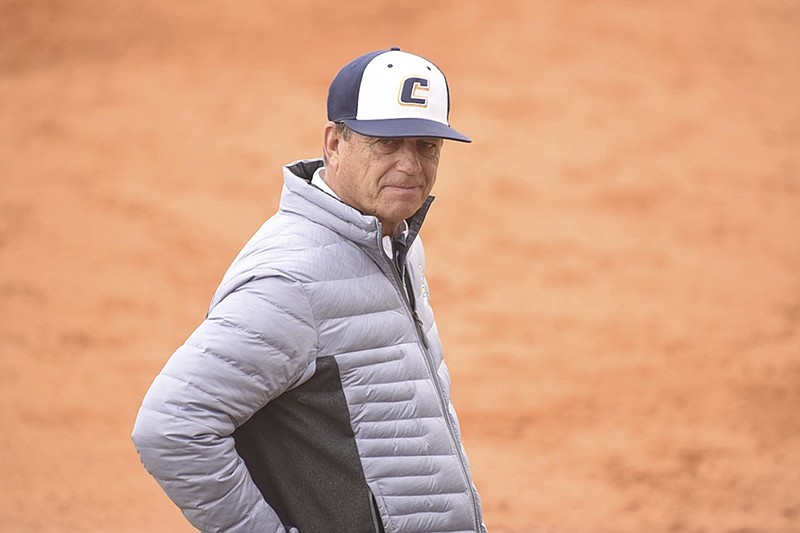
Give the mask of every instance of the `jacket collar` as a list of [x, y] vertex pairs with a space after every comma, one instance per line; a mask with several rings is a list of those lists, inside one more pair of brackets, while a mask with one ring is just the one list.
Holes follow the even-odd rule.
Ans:
[[[381, 247], [382, 229], [379, 220], [373, 215], [365, 214], [333, 197], [319, 189], [310, 185], [314, 172], [323, 165], [322, 159], [307, 159], [293, 162], [283, 167], [284, 179], [284, 189], [280, 203], [281, 211], [296, 214], [328, 228], [347, 239], [371, 248]], [[407, 220], [409, 231], [405, 246], [410, 247], [420, 230], [434, 197], [429, 196], [418, 211]]]

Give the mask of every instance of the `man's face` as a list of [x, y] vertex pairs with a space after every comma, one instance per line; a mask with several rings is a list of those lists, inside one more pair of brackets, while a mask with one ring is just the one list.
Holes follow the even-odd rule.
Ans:
[[[332, 125], [326, 131], [326, 143], [328, 159], [326, 182], [335, 191], [342, 201], [364, 213], [375, 215], [382, 222], [384, 234], [393, 234], [401, 221], [413, 215], [422, 205], [432, 190], [436, 176], [442, 143], [442, 139], [417, 137], [411, 138], [381, 138], [367, 137], [352, 131], [347, 141], [331, 129]], [[337, 137], [332, 149], [330, 134]]]

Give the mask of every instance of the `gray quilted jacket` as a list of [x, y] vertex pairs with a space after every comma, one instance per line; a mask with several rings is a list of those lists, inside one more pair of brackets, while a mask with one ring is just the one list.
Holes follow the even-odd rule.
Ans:
[[479, 498], [472, 481], [450, 398], [450, 381], [429, 302], [422, 245], [416, 236], [432, 199], [410, 220], [405, 274], [382, 252], [380, 224], [375, 217], [363, 215], [309, 184], [320, 160], [304, 160], [284, 168], [285, 183], [278, 212], [265, 223], [235, 259], [214, 296], [207, 318], [173, 355], [152, 384], [137, 417], [132, 437], [144, 465], [194, 526], [206, 532], [395, 533], [485, 532]]

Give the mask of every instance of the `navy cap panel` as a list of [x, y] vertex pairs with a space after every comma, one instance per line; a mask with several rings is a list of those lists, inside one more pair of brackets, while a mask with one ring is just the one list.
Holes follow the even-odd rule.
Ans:
[[355, 59], [342, 68], [331, 83], [329, 88], [327, 104], [328, 120], [337, 122], [347, 119], [354, 119], [357, 115], [358, 93], [365, 68], [375, 57], [386, 52], [386, 50], [378, 50], [363, 55]]

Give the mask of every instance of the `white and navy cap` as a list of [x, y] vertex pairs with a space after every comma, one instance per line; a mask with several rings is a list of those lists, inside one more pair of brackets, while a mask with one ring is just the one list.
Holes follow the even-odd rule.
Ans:
[[357, 133], [373, 137], [432, 137], [471, 142], [469, 138], [449, 127], [449, 90], [445, 76], [434, 64], [421, 57], [402, 51], [398, 48], [369, 52], [353, 60], [341, 69], [330, 85], [327, 104], [328, 119], [333, 122], [342, 122]]

